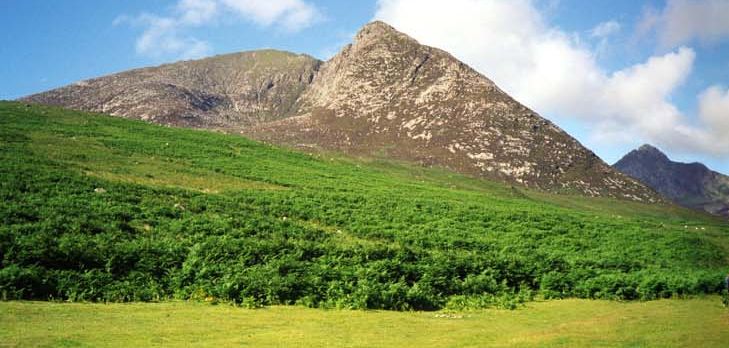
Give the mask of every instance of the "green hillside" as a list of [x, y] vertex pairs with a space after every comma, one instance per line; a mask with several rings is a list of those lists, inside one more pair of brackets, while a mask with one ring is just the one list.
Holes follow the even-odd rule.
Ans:
[[123, 119], [46, 107], [0, 102], [0, 295], [4, 299], [58, 299], [104, 301], [152, 301], [170, 298], [233, 302], [249, 306], [296, 303], [315, 307], [409, 309], [512, 307], [535, 296], [616, 299], [650, 299], [719, 292], [729, 261], [729, 225], [722, 221], [675, 207], [644, 205], [621, 201], [545, 194], [469, 178], [436, 169], [426, 169], [387, 161], [343, 158], [336, 155], [298, 153], [250, 141], [241, 137], [201, 131], [168, 128]]

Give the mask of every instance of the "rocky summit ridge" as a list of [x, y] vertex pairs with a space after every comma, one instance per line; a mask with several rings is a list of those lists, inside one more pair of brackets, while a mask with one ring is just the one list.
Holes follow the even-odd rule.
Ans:
[[91, 80], [23, 98], [28, 101], [101, 112], [176, 126], [210, 128], [239, 133], [263, 141], [296, 147], [329, 150], [364, 156], [379, 156], [446, 168], [463, 173], [555, 192], [568, 192], [649, 202], [660, 201], [660, 197], [651, 189], [613, 169], [564, 131], [507, 95], [490, 80], [444, 51], [424, 45], [384, 23], [376, 20], [362, 28], [352, 42], [326, 63], [307, 56], [269, 50], [240, 53], [135, 70]]
[[71, 85], [22, 98], [26, 101], [62, 106], [77, 109], [145, 120], [161, 124], [184, 127], [211, 128], [223, 128], [247, 126], [291, 116], [297, 108], [296, 103], [300, 95], [312, 82], [321, 62], [309, 56], [274, 50], [262, 50], [222, 55], [199, 60], [186, 61], [149, 68], [136, 69], [107, 76], [77, 82]]

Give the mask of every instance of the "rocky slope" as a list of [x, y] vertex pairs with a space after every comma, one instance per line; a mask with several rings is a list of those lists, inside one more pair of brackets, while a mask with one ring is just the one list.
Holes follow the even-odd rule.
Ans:
[[613, 169], [561, 129], [511, 98], [488, 79], [442, 50], [422, 45], [382, 22], [373, 22], [363, 28], [352, 43], [324, 65], [309, 57], [271, 51], [243, 53], [132, 71], [89, 81], [25, 98], [29, 101], [61, 105], [85, 110], [98, 111], [174, 125], [224, 129], [269, 142], [299, 147], [339, 151], [355, 155], [380, 156], [447, 168], [464, 173], [551, 191], [579, 193], [590, 196], [605, 196], [652, 202], [661, 200], [654, 191]]
[[323, 66], [311, 87], [302, 95], [300, 116], [243, 130], [244, 134], [273, 142], [305, 147], [319, 147], [356, 154], [383, 156], [450, 168], [457, 171], [554, 191], [574, 191], [593, 196], [609, 196], [643, 200], [655, 200], [654, 192], [616, 172], [565, 132], [508, 96], [491, 81], [442, 50], [425, 46], [381, 22], [374, 22], [363, 28], [349, 45]]
[[273, 50], [263, 50], [224, 55], [193, 61], [188, 61], [148, 68], [138, 69], [75, 83], [68, 86], [23, 98], [27, 101], [46, 104], [59, 105], [71, 108], [146, 120], [167, 125], [187, 127], [218, 128], [249, 125], [290, 116], [300, 95], [310, 84], [321, 62], [311, 57]]
[[687, 163], [673, 162], [658, 149], [650, 145], [644, 145], [639, 148], [630, 152], [614, 165], [616, 169], [644, 183], [678, 204], [691, 208], [708, 212], [712, 214], [729, 216], [729, 177], [711, 170], [701, 163]]

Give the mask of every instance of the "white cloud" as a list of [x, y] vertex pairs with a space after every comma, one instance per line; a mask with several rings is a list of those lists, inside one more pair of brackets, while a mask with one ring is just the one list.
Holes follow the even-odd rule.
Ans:
[[319, 19], [321, 15], [317, 8], [312, 5], [301, 0], [220, 0], [226, 5], [245, 18], [247, 18], [262, 26], [269, 26], [279, 24], [289, 31], [296, 31], [307, 27]]
[[144, 26], [145, 30], [137, 39], [135, 45], [135, 49], [138, 54], [155, 58], [162, 58], [166, 56], [174, 56], [181, 59], [189, 59], [198, 58], [209, 54], [211, 50], [209, 44], [191, 37], [181, 36], [179, 32], [180, 28], [179, 22], [175, 18], [162, 17], [146, 14], [142, 14], [134, 20], [136, 24]]
[[280, 30], [292, 32], [301, 30], [313, 24], [321, 18], [321, 13], [316, 7], [303, 0], [179, 0], [176, 5], [172, 14], [168, 16], [161, 16], [145, 13], [132, 17], [124, 15], [114, 20], [113, 25], [127, 23], [145, 28], [136, 41], [135, 48], [138, 54], [154, 58], [173, 57], [183, 59], [198, 58], [210, 54], [212, 50], [209, 43], [189, 35], [190, 29], [214, 23], [220, 17], [224, 15], [232, 15], [237, 18], [247, 20], [265, 28], [276, 27]]
[[[686, 121], [679, 111], [670, 101], [671, 94], [684, 83], [691, 72], [696, 55], [692, 49], [683, 47], [678, 50], [664, 55], [651, 57], [644, 63], [635, 65], [613, 73], [605, 81], [592, 107], [595, 111], [593, 115], [607, 121], [598, 124], [598, 131], [595, 135], [605, 142], [617, 139], [627, 141], [639, 137], [667, 148], [676, 148], [678, 138], [684, 138], [686, 131]], [[680, 144], [685, 147], [691, 144]]]
[[201, 25], [213, 19], [218, 12], [219, 7], [217, 2], [213, 0], [179, 0], [177, 7], [177, 11], [181, 13], [178, 20], [180, 24], [191, 25]]
[[707, 139], [716, 150], [717, 153], [722, 153], [721, 149], [729, 148], [729, 89], [724, 90], [719, 86], [711, 86], [704, 91], [699, 97], [699, 116], [706, 128], [710, 130]]
[[650, 10], [645, 13], [639, 27], [642, 33], [656, 29], [661, 43], [664, 47], [674, 47], [697, 40], [706, 43], [716, 42], [729, 38], [729, 22], [727, 18], [729, 14], [729, 1], [725, 0], [668, 0], [665, 8], [661, 11]]
[[712, 86], [704, 91], [699, 97], [700, 112], [701, 120], [712, 127], [725, 134], [729, 135], [729, 89], [725, 90], [718, 86]]
[[[571, 117], [589, 125], [593, 140], [616, 145], [650, 142], [668, 149], [683, 151], [701, 151], [714, 154], [729, 154], [729, 147], [720, 148], [695, 136], [700, 134], [711, 138], [720, 134], [706, 125], [700, 129], [692, 125], [671, 101], [672, 95], [685, 81], [690, 74], [695, 60], [695, 52], [689, 48], [682, 47], [663, 55], [651, 57], [644, 62], [616, 71], [610, 71], [600, 66], [596, 58], [598, 48], [588, 46], [581, 41], [578, 34], [566, 32], [548, 25], [531, 0], [451, 0], [447, 2], [431, 0], [379, 0], [375, 17], [389, 23], [425, 44], [445, 49], [493, 80], [502, 88], [524, 104], [548, 116]], [[619, 29], [619, 24], [600, 24], [590, 34], [609, 35]]]
[[620, 31], [621, 27], [617, 21], [612, 20], [600, 23], [590, 31], [592, 37], [600, 38], [604, 38], [612, 35]]

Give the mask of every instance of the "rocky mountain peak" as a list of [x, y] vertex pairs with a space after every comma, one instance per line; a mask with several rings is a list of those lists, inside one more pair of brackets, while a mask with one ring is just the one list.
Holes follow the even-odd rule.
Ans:
[[653, 152], [662, 153], [660, 150], [653, 146], [649, 144], [642, 144], [638, 149], [638, 151], [643, 152]]
[[404, 34], [399, 32], [389, 25], [380, 21], [375, 21], [364, 26], [355, 36], [352, 43], [343, 49], [339, 54], [346, 55], [369, 52], [376, 53], [401, 52], [414, 45], [418, 45], [417, 41]]
[[683, 163], [671, 161], [662, 151], [650, 145], [644, 145], [639, 148], [630, 152], [613, 165], [617, 170], [642, 182], [668, 198], [681, 205], [719, 215], [729, 215], [729, 177], [713, 171], [701, 163]]
[[659, 149], [649, 144], [645, 144], [641, 146], [636, 150], [634, 150], [635, 154], [639, 156], [652, 158], [655, 161], [667, 162], [671, 160]]
[[[353, 43], [345, 47], [322, 67], [316, 83], [302, 97], [302, 114], [310, 112], [315, 108], [327, 108], [340, 117], [346, 114], [356, 118], [365, 115], [386, 112], [389, 120], [403, 113], [399, 109], [412, 102], [422, 104], [435, 102], [435, 98], [454, 97], [460, 94], [471, 94], [478, 90], [488, 93], [491, 89], [498, 89], [494, 83], [468, 66], [444, 51], [435, 48], [422, 45], [412, 38], [381, 21], [375, 21], [362, 28], [356, 36]], [[393, 103], [398, 100], [402, 103]], [[379, 117], [375, 123], [379, 123]]]
[[375, 21], [363, 27], [351, 43], [324, 64], [310, 57], [271, 50], [177, 63], [94, 79], [82, 86], [74, 85], [28, 97], [27, 101], [61, 105], [173, 125], [222, 129], [272, 143], [365, 156], [378, 156], [445, 168], [470, 175], [546, 190], [653, 202], [660, 200], [656, 193], [634, 180], [615, 171], [564, 131], [507, 95], [490, 80], [443, 50], [419, 44], [416, 40], [380, 21]]
[[374, 154], [418, 163], [429, 166], [438, 166], [461, 172], [548, 190], [576, 192], [593, 196], [601, 195], [647, 201], [657, 201], [657, 195], [633, 180], [616, 172], [562, 130], [507, 95], [491, 81], [445, 51], [424, 45], [382, 22], [374, 22], [364, 27], [356, 36], [354, 42], [324, 64], [313, 85], [302, 96], [301, 116], [245, 130], [244, 133], [256, 138], [308, 148], [317, 147], [360, 155], [370, 156]]
[[380, 40], [387, 38], [411, 39], [408, 36], [398, 31], [393, 27], [382, 21], [377, 20], [367, 24], [361, 28], [355, 36], [354, 41], [355, 43], [359, 43], [371, 41]]

